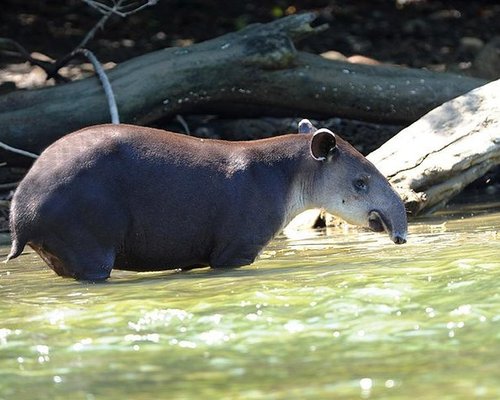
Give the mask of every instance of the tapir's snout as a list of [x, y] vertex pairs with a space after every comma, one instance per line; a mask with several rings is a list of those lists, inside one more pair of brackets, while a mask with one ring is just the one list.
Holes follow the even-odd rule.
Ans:
[[397, 235], [392, 238], [395, 244], [403, 244], [407, 242], [406, 237], [400, 236], [401, 235]]
[[376, 232], [381, 232], [386, 231], [389, 235], [395, 244], [402, 244], [406, 243], [407, 231], [407, 223], [406, 214], [403, 206], [403, 212], [392, 211], [390, 214], [375, 210], [370, 211], [368, 218], [368, 225], [370, 229]]

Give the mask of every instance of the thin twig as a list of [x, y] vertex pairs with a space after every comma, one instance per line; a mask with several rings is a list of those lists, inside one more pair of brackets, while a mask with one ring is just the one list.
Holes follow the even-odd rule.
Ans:
[[15, 48], [15, 50], [10, 50], [0, 49], [4, 54], [17, 56], [24, 59], [33, 65], [37, 66], [43, 69], [47, 75], [47, 79], [53, 77], [58, 80], [68, 81], [66, 80], [68, 79], [63, 77], [58, 74], [58, 69], [55, 69], [55, 64], [52, 62], [43, 61], [32, 57], [31, 55], [21, 44], [14, 40], [9, 38], [0, 38], [0, 45], [6, 45]]
[[175, 119], [179, 122], [185, 131], [186, 134], [189, 135], [190, 135], [190, 130], [188, 125], [185, 119], [180, 115], [176, 115]]
[[[66, 65], [74, 57], [78, 50], [84, 48], [87, 44], [95, 35], [99, 29], [103, 29], [105, 24], [111, 16], [115, 14], [123, 18], [140, 11], [147, 7], [152, 6], [157, 4], [158, 0], [148, 0], [144, 3], [138, 6], [136, 2], [129, 4], [124, 3], [127, 0], [113, 0], [113, 6], [109, 6], [98, 1], [92, 0], [81, 0], [86, 4], [100, 12], [103, 16], [99, 20], [72, 51], [55, 62], [46, 62], [35, 59], [31, 55], [26, 49], [17, 42], [8, 38], [0, 38], [0, 45], [7, 44], [16, 49], [18, 54], [32, 64], [41, 67], [46, 73], [48, 79], [53, 78], [59, 81], [68, 81], [68, 79], [63, 77], [59, 74], [59, 70]], [[127, 10], [128, 7], [134, 8]]]
[[107, 98], [108, 106], [110, 111], [111, 117], [111, 122], [114, 124], [120, 124], [119, 117], [115, 96], [108, 78], [101, 64], [90, 50], [86, 49], [78, 49], [74, 51], [74, 55], [81, 54], [88, 58], [92, 64], [97, 75], [100, 80]]
[[10, 146], [0, 141], [0, 148], [4, 149], [4, 150], [18, 154], [23, 156], [32, 158], [37, 159], [39, 156], [37, 154], [33, 153], [20, 149]]
[[134, 14], [144, 9], [145, 8], [156, 5], [158, 2], [158, 0], [148, 0], [147, 2], [133, 9], [123, 13], [125, 17], [126, 16], [130, 16], [128, 15]]
[[12, 183], [8, 183], [0, 184], [0, 190], [2, 191], [16, 189], [20, 182], [10, 182]]
[[[102, 14], [107, 15], [115, 14], [123, 18], [140, 11], [150, 6], [156, 5], [158, 2], [158, 0], [149, 0], [142, 4], [138, 6], [136, 5], [137, 1], [131, 4], [123, 4], [123, 0], [113, 1], [114, 5], [112, 7], [98, 1], [92, 0], [83, 0], [86, 4], [102, 13]], [[132, 7], [128, 10], [126, 9]]]
[[[93, 39], [97, 31], [104, 28], [104, 26], [110, 17], [115, 14], [121, 17], [125, 17], [142, 9], [148, 6], [156, 4], [157, 0], [150, 0], [138, 7], [129, 11], [123, 13], [122, 9], [127, 6], [123, 4], [125, 0], [113, 1], [114, 5], [111, 7], [97, 1], [91, 0], [83, 0], [84, 3], [97, 10], [103, 15], [100, 19], [94, 26], [85, 36], [80, 43], [76, 46], [74, 50], [64, 56], [55, 63], [54, 69], [54, 73], [56, 73], [72, 59], [77, 52], [77, 50], [84, 48], [91, 39]], [[47, 77], [52, 77], [52, 74]]]
[[[111, 116], [111, 120], [113, 124], [119, 124], [119, 116], [115, 98], [110, 82], [102, 66], [93, 53], [86, 49], [77, 49], [72, 56], [72, 59], [77, 54], [82, 54], [87, 57], [92, 64], [96, 73], [100, 80], [106, 95]], [[13, 147], [2, 142], [0, 142], [0, 148], [4, 149], [4, 150], [35, 159], [39, 157], [37, 154]], [[24, 52], [25, 50], [19, 45]], [[15, 41], [10, 41], [12, 42], [17, 44]]]
[[106, 16], [107, 15], [108, 16], [114, 14], [121, 16], [121, 11], [120, 13], [119, 8], [123, 2], [123, 0], [119, 0], [118, 3], [114, 1], [114, 5], [112, 7], [98, 1], [90, 0], [83, 0], [86, 4], [97, 10], [102, 14]]
[[[32, 58], [29, 52], [21, 45], [16, 41], [12, 39], [8, 38], [0, 38], [0, 45], [6, 45], [12, 47], [13, 47], [17, 50], [17, 54], [20, 55], [27, 60], [31, 62]], [[38, 60], [34, 60], [32, 61], [36, 61]]]
[[[56, 73], [61, 68], [67, 64], [75, 55], [78, 51], [80, 49], [84, 48], [87, 44], [95, 35], [98, 29], [103, 29], [106, 22], [115, 12], [114, 10], [120, 7], [124, 0], [119, 0], [109, 11], [105, 13], [101, 10], [96, 7], [97, 5], [102, 4], [89, 0], [83, 0], [86, 4], [94, 8], [96, 8], [102, 13], [104, 14], [100, 19], [94, 26], [85, 36], [79, 44], [69, 53], [64, 56], [60, 59], [56, 61], [54, 69]], [[47, 77], [50, 78], [51, 74]]]
[[[76, 49], [85, 47], [89, 40], [90, 40], [94, 37], [97, 30], [102, 29], [107, 21], [111, 15], [115, 14], [119, 9], [124, 0], [118, 0], [113, 7], [109, 9], [90, 31], [87, 34], [84, 38], [79, 44]], [[96, 2], [90, 1], [84, 0], [85, 4], [91, 5]]]

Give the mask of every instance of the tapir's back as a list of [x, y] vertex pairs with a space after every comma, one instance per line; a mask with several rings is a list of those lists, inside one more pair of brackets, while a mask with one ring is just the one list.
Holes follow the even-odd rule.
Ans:
[[116, 195], [124, 194], [128, 198], [141, 197], [150, 195], [161, 196], [165, 191], [172, 192], [172, 188], [182, 191], [186, 181], [190, 184], [204, 180], [199, 178], [210, 176], [213, 181], [227, 173], [228, 160], [237, 151], [236, 146], [224, 145], [225, 142], [206, 141], [166, 131], [129, 125], [102, 125], [84, 129], [65, 136], [46, 149], [37, 160], [20, 185], [15, 195], [16, 201], [28, 195], [47, 195], [54, 191], [64, 192], [69, 195], [69, 191], [82, 192], [96, 190], [95, 185], [101, 185]]

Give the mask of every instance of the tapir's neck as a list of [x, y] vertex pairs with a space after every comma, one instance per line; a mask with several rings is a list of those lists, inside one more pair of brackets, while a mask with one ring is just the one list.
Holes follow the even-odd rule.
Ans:
[[319, 178], [318, 165], [311, 159], [306, 159], [302, 166], [301, 170], [297, 174], [294, 181], [291, 186], [289, 191], [287, 205], [283, 223], [283, 228], [291, 222], [291, 220], [301, 213], [309, 209], [322, 207], [316, 199], [316, 195], [318, 188], [321, 183], [317, 181]]
[[248, 147], [253, 154], [254, 162], [262, 166], [266, 166], [266, 174], [280, 177], [282, 194], [277, 192], [281, 190], [275, 186], [268, 189], [275, 192], [277, 201], [283, 201], [284, 211], [282, 227], [286, 226], [295, 216], [308, 209], [318, 207], [315, 197], [316, 188], [320, 183], [315, 181], [319, 178], [318, 162], [314, 161], [310, 155], [310, 134], [297, 134], [278, 137], [263, 141], [253, 142], [259, 144], [259, 148], [252, 149], [253, 145]]
[[306, 210], [315, 207], [313, 201], [308, 197], [305, 185], [301, 182], [296, 182], [291, 188], [288, 198], [288, 202], [286, 206], [286, 209], [282, 225], [282, 229], [289, 224], [297, 215]]

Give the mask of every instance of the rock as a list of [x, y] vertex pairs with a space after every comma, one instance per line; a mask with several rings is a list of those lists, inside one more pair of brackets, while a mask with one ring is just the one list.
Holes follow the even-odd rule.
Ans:
[[348, 58], [341, 53], [340, 52], [331, 50], [323, 53], [320, 55], [323, 57], [330, 60], [342, 61], [346, 61], [347, 59]]
[[322, 217], [322, 209], [311, 209], [305, 211], [298, 215], [285, 227], [284, 232], [287, 236], [292, 232], [316, 228], [319, 219], [320, 221]]
[[484, 42], [480, 39], [476, 37], [471, 37], [467, 36], [460, 39], [460, 47], [462, 51], [469, 52], [473, 54], [477, 54], [484, 46]]
[[381, 64], [380, 62], [374, 59], [361, 55], [353, 55], [347, 58], [347, 62], [358, 64], [373, 65], [377, 65]]
[[471, 72], [474, 76], [486, 79], [492, 80], [500, 78], [500, 36], [497, 36], [486, 44], [474, 59]]
[[500, 79], [462, 95], [439, 106], [399, 133], [367, 157], [396, 187], [402, 196], [410, 213], [414, 216], [423, 211], [430, 212], [444, 205], [467, 185], [500, 163]]
[[382, 64], [376, 60], [369, 57], [357, 54], [347, 57], [341, 53], [337, 51], [331, 50], [321, 54], [322, 57], [330, 60], [341, 61], [345, 61], [356, 64], [377, 65]]

